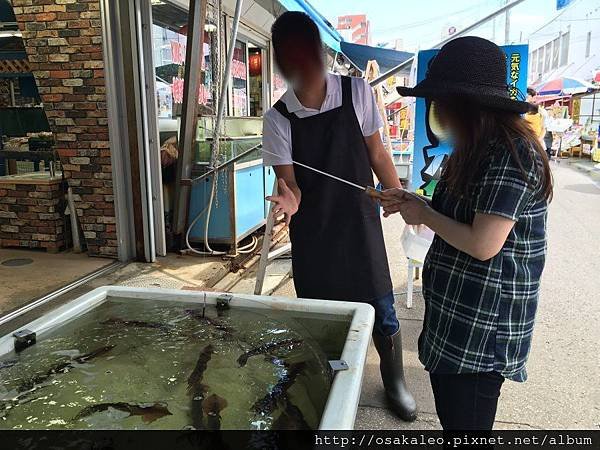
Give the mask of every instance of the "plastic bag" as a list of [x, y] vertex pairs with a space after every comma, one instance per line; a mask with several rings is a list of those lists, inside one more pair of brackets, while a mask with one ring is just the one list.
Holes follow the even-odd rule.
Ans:
[[401, 243], [407, 258], [420, 262], [424, 261], [434, 236], [434, 231], [423, 225], [416, 226], [410, 225], [406, 225], [401, 236]]

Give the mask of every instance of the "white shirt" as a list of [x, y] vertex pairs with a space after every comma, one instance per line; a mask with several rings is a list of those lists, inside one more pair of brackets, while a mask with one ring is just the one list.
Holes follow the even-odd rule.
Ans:
[[[292, 164], [292, 143], [290, 122], [275, 109], [271, 108], [263, 116], [263, 149], [278, 156], [263, 152], [263, 164], [267, 166], [288, 165]], [[355, 112], [362, 131], [363, 136], [371, 136], [381, 128], [383, 124], [372, 89], [365, 79], [353, 77], [351, 80], [352, 100]], [[319, 110], [304, 107], [300, 102], [291, 88], [286, 91], [281, 98], [290, 113], [295, 113], [300, 119], [328, 111], [341, 106], [342, 100], [341, 75], [327, 73], [327, 90], [325, 98]]]

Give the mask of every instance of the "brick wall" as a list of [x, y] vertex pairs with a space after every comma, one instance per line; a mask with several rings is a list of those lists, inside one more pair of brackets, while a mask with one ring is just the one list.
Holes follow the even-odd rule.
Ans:
[[65, 247], [67, 234], [64, 228], [64, 221], [65, 193], [59, 179], [48, 183], [37, 183], [33, 182], [9, 184], [4, 182], [0, 184], [0, 247], [11, 247], [44, 248], [50, 251], [58, 251]]
[[89, 254], [114, 257], [117, 253], [117, 245], [105, 92], [101, 30], [100, 5], [98, 0], [11, 0], [23, 37], [28, 57], [52, 130], [55, 134], [56, 146], [69, 184], [73, 189], [77, 211], [87, 244]]

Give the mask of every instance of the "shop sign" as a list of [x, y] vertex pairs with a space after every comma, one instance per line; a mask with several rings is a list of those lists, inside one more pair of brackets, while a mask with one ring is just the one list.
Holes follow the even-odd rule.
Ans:
[[172, 62], [176, 64], [181, 65], [185, 63], [185, 53], [186, 45], [177, 41], [170, 40], [170, 44], [171, 46]]
[[242, 80], [246, 80], [247, 78], [247, 73], [246, 64], [242, 61], [236, 60], [232, 60], [232, 67], [231, 72], [233, 77]]
[[233, 105], [234, 109], [237, 113], [237, 115], [244, 116], [247, 114], [247, 97], [246, 90], [242, 88], [243, 89], [233, 88]]
[[[173, 102], [179, 104], [183, 103], [184, 84], [184, 80], [179, 77], [174, 77], [173, 82], [171, 87], [172, 91]], [[211, 97], [210, 92], [206, 85], [202, 84], [199, 87], [199, 93], [198, 104], [206, 105]]]
[[[171, 51], [171, 55], [172, 63], [179, 65], [184, 65], [186, 56], [186, 43], [172, 40], [170, 41]], [[201, 63], [201, 69], [206, 71], [206, 58], [210, 53], [210, 48], [208, 44], [204, 43], [203, 46], [203, 57]]]
[[[424, 194], [430, 196], [432, 195], [443, 168], [452, 150], [448, 144], [439, 141], [432, 132], [429, 123], [429, 105], [423, 98], [417, 98], [415, 104], [413, 165], [412, 190], [420, 190]], [[528, 45], [510, 45], [501, 47], [506, 54], [507, 62], [507, 83], [511, 98], [524, 100], [523, 95], [527, 89]], [[440, 50], [419, 51], [417, 58], [417, 82], [421, 81], [425, 76], [430, 61]]]

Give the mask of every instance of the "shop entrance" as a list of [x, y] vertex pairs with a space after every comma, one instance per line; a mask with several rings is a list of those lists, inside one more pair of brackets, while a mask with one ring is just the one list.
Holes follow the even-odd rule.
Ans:
[[[167, 249], [178, 250], [183, 247], [190, 251], [205, 254], [221, 254], [252, 247], [254, 241], [250, 235], [265, 222], [265, 194], [265, 186], [272, 186], [271, 173], [265, 181], [259, 147], [262, 137], [262, 114], [270, 106], [268, 84], [269, 75], [268, 42], [264, 37], [266, 30], [254, 30], [241, 23], [232, 59], [223, 120], [218, 145], [218, 162], [223, 163], [241, 155], [241, 159], [231, 166], [231, 171], [220, 173], [213, 187], [212, 177], [192, 188], [187, 205], [187, 217], [183, 239], [176, 239], [173, 224], [175, 200], [177, 189], [175, 183], [178, 153], [179, 132], [182, 112], [188, 16], [187, 5], [177, 0], [166, 0], [152, 5], [152, 25], [153, 61], [156, 78], [156, 103], [158, 107], [158, 123], [163, 196]], [[224, 1], [221, 8], [208, 3], [203, 39], [203, 55], [196, 138], [193, 148], [192, 178], [200, 176], [207, 172], [211, 163], [211, 152], [214, 147], [214, 126], [217, 110], [215, 101], [221, 90], [220, 82], [224, 70], [227, 45], [231, 32], [231, 12]]]
[[56, 137], [53, 133], [27, 56], [25, 46], [10, 2], [2, 0], [0, 10], [0, 25], [3, 31], [0, 37], [0, 287], [0, 317], [24, 307], [39, 298], [111, 263], [109, 259], [87, 257], [85, 234], [94, 231], [83, 227], [79, 220], [74, 219], [77, 213], [74, 203], [69, 201], [68, 189], [69, 177], [65, 174], [55, 145]]
[[262, 48], [250, 44], [248, 50], [249, 83], [250, 101], [249, 99], [250, 107], [249, 116], [259, 117], [263, 115], [264, 102], [263, 75], [262, 65], [264, 59], [263, 54], [266, 53]]

